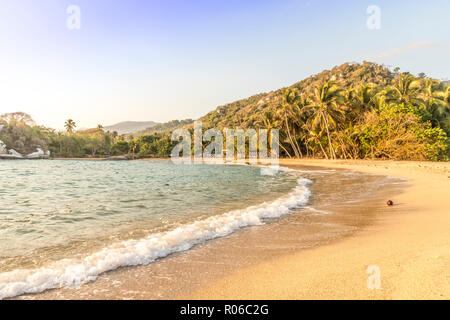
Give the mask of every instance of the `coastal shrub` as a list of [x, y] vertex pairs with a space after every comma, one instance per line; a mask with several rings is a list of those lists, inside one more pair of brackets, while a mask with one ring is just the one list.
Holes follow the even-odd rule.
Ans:
[[128, 142], [121, 140], [123, 141], [118, 141], [112, 145], [111, 150], [111, 154], [114, 155], [123, 155], [128, 154], [130, 147], [128, 143]]
[[361, 158], [382, 158], [402, 160], [442, 160], [446, 157], [447, 149], [447, 137], [444, 131], [438, 127], [432, 128], [430, 121], [424, 121], [423, 113], [417, 107], [392, 104], [385, 104], [378, 110], [373, 110], [366, 114], [364, 121], [354, 129], [357, 131], [356, 136], [360, 143], [361, 153]]

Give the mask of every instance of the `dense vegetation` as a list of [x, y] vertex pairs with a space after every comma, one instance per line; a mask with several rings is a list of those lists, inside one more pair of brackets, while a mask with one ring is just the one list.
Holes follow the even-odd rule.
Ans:
[[75, 131], [76, 125], [74, 121], [70, 119], [65, 122], [66, 133], [56, 132], [55, 130], [36, 125], [29, 115], [19, 112], [15, 113], [5, 114], [0, 116], [0, 124], [4, 126], [0, 134], [0, 140], [4, 142], [8, 149], [13, 149], [23, 154], [27, 154], [35, 151], [37, 147], [50, 151], [53, 157], [73, 158], [90, 157], [99, 157], [123, 155], [129, 155], [130, 158], [139, 157], [165, 157], [169, 155], [172, 148], [172, 145], [168, 135], [164, 136], [159, 134], [143, 136], [134, 139], [120, 135], [115, 132], [105, 131], [101, 124], [97, 128], [80, 131]]
[[352, 158], [353, 159], [376, 158], [406, 160], [449, 160], [450, 113], [449, 88], [447, 83], [428, 78], [423, 73], [416, 77], [408, 73], [399, 73], [398, 67], [393, 73], [385, 66], [365, 62], [361, 64], [353, 64], [347, 63], [303, 80], [290, 87], [267, 93], [261, 94], [220, 107], [201, 118], [204, 128], [232, 128], [236, 127], [249, 128], [280, 128], [281, 151], [285, 156], [292, 157]]
[[[310, 77], [287, 88], [257, 95], [219, 107], [201, 118], [204, 128], [257, 128], [280, 129], [281, 156], [330, 158], [420, 160], [450, 160], [450, 87], [448, 83], [432, 79], [420, 73], [417, 77], [407, 73], [400, 73], [398, 69], [391, 71], [385, 66], [365, 62], [361, 64], [347, 63]], [[26, 154], [40, 147], [51, 152], [54, 157], [87, 157], [125, 155], [132, 157], [167, 157], [174, 145], [170, 140], [170, 132], [181, 127], [192, 129], [192, 120], [173, 121], [156, 125], [133, 135], [120, 135], [116, 132], [106, 131], [100, 124], [97, 128], [75, 132], [76, 124], [70, 119], [66, 121], [64, 133], [36, 125], [28, 115], [21, 113], [0, 115], [0, 124], [4, 125], [0, 138], [8, 147]]]

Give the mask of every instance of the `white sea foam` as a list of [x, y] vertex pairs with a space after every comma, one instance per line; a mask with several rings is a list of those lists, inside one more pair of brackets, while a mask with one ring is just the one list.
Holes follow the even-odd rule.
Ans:
[[287, 195], [279, 198], [274, 201], [238, 210], [231, 211], [220, 215], [211, 217], [181, 226], [173, 230], [162, 233], [154, 234], [139, 240], [129, 240], [118, 243], [105, 248], [80, 260], [65, 259], [41, 268], [32, 270], [17, 270], [0, 274], [0, 299], [11, 297], [26, 293], [37, 293], [48, 289], [66, 286], [71, 287], [76, 287], [84, 283], [95, 280], [100, 274], [123, 266], [144, 265], [175, 252], [187, 250], [193, 246], [208, 240], [228, 235], [240, 228], [264, 224], [264, 218], [276, 218], [289, 213], [294, 209], [306, 204], [311, 194], [307, 186], [311, 181], [307, 179], [300, 178], [296, 187]]
[[313, 214], [325, 215], [332, 214], [332, 212], [331, 211], [318, 209], [308, 206], [304, 206], [304, 209], [308, 210], [312, 212], [313, 212]]

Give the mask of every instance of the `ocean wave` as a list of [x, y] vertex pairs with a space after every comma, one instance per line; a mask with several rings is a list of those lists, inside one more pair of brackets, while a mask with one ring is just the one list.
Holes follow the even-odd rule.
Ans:
[[102, 273], [122, 267], [148, 264], [158, 259], [173, 253], [187, 250], [197, 244], [213, 239], [226, 236], [243, 227], [254, 226], [263, 224], [265, 218], [277, 218], [290, 213], [294, 209], [303, 206], [307, 203], [311, 193], [307, 186], [313, 181], [299, 177], [297, 186], [287, 195], [273, 201], [229, 212], [184, 225], [170, 231], [150, 235], [142, 239], [123, 241], [109, 246], [80, 260], [67, 259], [59, 261], [38, 269], [28, 270], [20, 269], [0, 274], [0, 299], [11, 297], [27, 293], [38, 293], [48, 289], [63, 287], [75, 287], [94, 280]]

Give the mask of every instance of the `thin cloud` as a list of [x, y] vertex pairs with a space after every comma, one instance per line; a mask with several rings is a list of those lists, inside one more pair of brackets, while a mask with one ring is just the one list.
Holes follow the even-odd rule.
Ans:
[[440, 47], [446, 46], [450, 46], [450, 43], [444, 42], [432, 42], [424, 41], [422, 42], [415, 42], [403, 47], [396, 48], [391, 50], [382, 52], [375, 56], [370, 57], [366, 57], [365, 59], [372, 60], [377, 60], [390, 58], [412, 51], [425, 48]]

